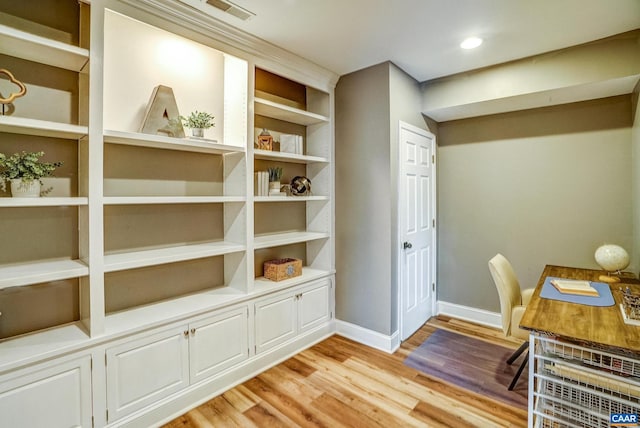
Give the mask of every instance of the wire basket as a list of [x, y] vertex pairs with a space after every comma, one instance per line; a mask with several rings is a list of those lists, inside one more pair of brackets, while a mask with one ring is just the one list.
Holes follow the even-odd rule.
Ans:
[[601, 428], [609, 428], [611, 414], [640, 414], [640, 360], [636, 359], [637, 355], [626, 355], [584, 346], [550, 337], [535, 337], [535, 347], [536, 362], [534, 369], [535, 384], [533, 413], [535, 420], [534, 427]]

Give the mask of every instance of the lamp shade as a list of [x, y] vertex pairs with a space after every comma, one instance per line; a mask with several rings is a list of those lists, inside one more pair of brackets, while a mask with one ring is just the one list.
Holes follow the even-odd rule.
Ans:
[[598, 248], [595, 253], [595, 259], [598, 265], [603, 269], [609, 272], [615, 272], [624, 269], [629, 265], [630, 259], [626, 250], [618, 245], [606, 244], [608, 245], [603, 245]]

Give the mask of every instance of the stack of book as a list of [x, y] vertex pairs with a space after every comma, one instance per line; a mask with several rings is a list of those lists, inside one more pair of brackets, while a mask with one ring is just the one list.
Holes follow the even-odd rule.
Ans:
[[269, 196], [269, 175], [267, 171], [259, 171], [255, 173], [255, 182], [256, 196]]
[[259, 171], [254, 173], [254, 181], [255, 195], [259, 197], [262, 196], [287, 196], [285, 192], [280, 191], [280, 186], [276, 189], [270, 189], [269, 175], [269, 171]]
[[554, 279], [549, 282], [561, 293], [586, 296], [600, 297], [598, 291], [593, 287], [592, 287], [590, 282], [585, 280]]

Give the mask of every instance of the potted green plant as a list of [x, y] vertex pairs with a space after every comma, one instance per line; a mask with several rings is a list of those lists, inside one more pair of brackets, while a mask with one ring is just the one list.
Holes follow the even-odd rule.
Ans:
[[215, 126], [214, 120], [214, 116], [206, 112], [200, 112], [196, 110], [196, 111], [190, 113], [188, 117], [180, 116], [179, 117], [185, 127], [190, 128], [194, 137], [198, 137], [202, 138], [204, 134], [204, 130]]
[[269, 193], [275, 193], [279, 194], [281, 186], [280, 181], [282, 177], [283, 171], [283, 167], [268, 167], [269, 181]]
[[4, 154], [0, 152], [0, 188], [6, 192], [6, 182], [10, 182], [12, 197], [38, 197], [49, 192], [51, 188], [41, 192], [42, 178], [53, 175], [56, 168], [61, 166], [63, 162], [42, 162], [38, 159], [44, 155], [44, 152], [24, 152], [16, 153], [8, 157]]

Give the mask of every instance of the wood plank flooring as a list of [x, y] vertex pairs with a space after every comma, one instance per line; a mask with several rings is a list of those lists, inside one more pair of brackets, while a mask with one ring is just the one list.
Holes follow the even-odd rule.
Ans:
[[253, 427], [451, 427], [524, 427], [527, 423], [526, 411], [480, 395], [424, 374], [403, 364], [404, 358], [438, 328], [472, 336], [496, 344], [515, 348], [520, 344], [504, 338], [501, 331], [450, 318], [440, 316], [432, 318], [392, 355], [375, 350], [339, 336], [334, 336], [316, 345], [194, 409], [165, 425], [166, 428]]

